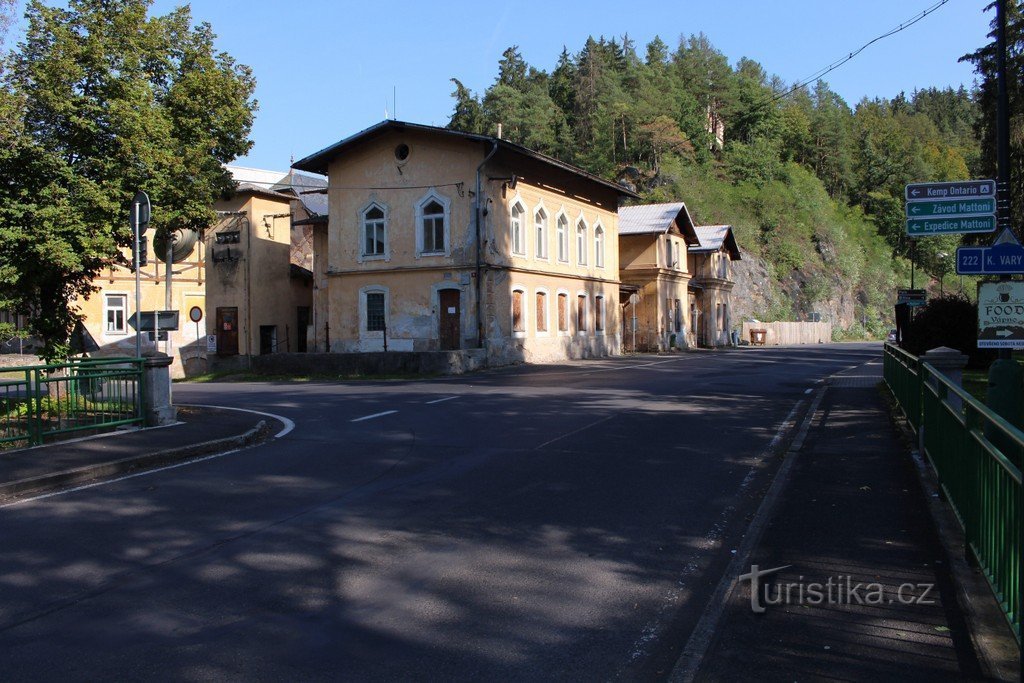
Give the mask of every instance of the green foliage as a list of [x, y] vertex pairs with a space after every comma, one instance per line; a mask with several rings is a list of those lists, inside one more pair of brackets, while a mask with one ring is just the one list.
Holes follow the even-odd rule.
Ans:
[[917, 311], [903, 337], [902, 346], [909, 352], [918, 356], [931, 349], [944, 346], [955, 349], [970, 357], [969, 366], [974, 367], [981, 367], [988, 364], [995, 354], [991, 351], [977, 348], [977, 305], [964, 297], [957, 295], [949, 295], [931, 300]]
[[161, 234], [173, 228], [205, 228], [214, 218], [212, 204], [231, 184], [222, 166], [250, 149], [254, 83], [250, 70], [214, 48], [214, 34], [206, 23], [194, 28], [187, 7], [163, 17], [147, 17], [148, 0], [73, 0], [65, 7], [50, 7], [33, 0], [27, 6], [28, 29], [22, 46], [5, 58], [0, 101], [0, 118], [10, 119], [11, 126], [0, 126], [0, 176], [16, 180], [0, 187], [0, 307], [30, 316], [33, 332], [45, 341], [44, 357], [51, 361], [69, 353], [68, 338], [80, 316], [73, 302], [93, 292], [92, 281], [102, 268], [120, 259], [119, 248], [131, 243], [126, 211], [136, 190], [146, 190], [153, 205], [152, 228]]
[[[889, 99], [865, 99], [853, 109], [824, 82], [793, 89], [751, 59], [741, 59], [734, 68], [703, 34], [681, 38], [674, 51], [657, 36], [638, 57], [631, 41], [590, 37], [576, 54], [564, 47], [550, 76], [526, 64], [515, 46], [504, 52], [494, 84], [479, 98], [470, 93], [457, 81], [451, 127], [492, 134], [501, 122], [507, 137], [614, 180], [629, 167], [639, 168], [644, 202], [684, 200], [698, 223], [732, 225], [742, 250], [765, 260], [775, 279], [766, 309], [755, 313], [760, 318], [792, 318], [841, 295], [854, 296], [857, 324], [848, 334], [874, 338], [890, 329], [895, 288], [909, 284], [909, 256], [914, 252], [920, 277], [950, 273], [957, 240], [950, 237], [919, 239], [914, 247], [905, 234], [903, 190], [905, 183], [970, 177], [984, 166], [975, 129], [980, 113], [973, 92], [930, 88]], [[716, 139], [715, 122], [724, 123], [724, 145]]]

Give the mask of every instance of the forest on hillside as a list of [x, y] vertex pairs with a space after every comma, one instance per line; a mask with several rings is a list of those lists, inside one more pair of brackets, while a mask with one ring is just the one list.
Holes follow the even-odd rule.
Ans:
[[[503, 137], [635, 188], [646, 202], [685, 201], [697, 224], [732, 224], [745, 259], [737, 265], [734, 307], [739, 317], [799, 320], [818, 314], [849, 336], [877, 335], [890, 326], [896, 288], [909, 286], [912, 251], [917, 271], [917, 285], [958, 290], [962, 281], [952, 275], [959, 236], [921, 238], [914, 246], [905, 234], [903, 187], [908, 182], [994, 177], [994, 44], [965, 57], [980, 75], [974, 89], [921, 89], [889, 99], [865, 98], [851, 107], [823, 81], [789, 85], [746, 57], [733, 64], [702, 34], [681, 38], [674, 51], [657, 36], [640, 52], [629, 38], [589, 38], [577, 53], [564, 47], [551, 73], [527, 64], [515, 45], [504, 52], [493, 84], [483, 93], [474, 93], [453, 77], [455, 105], [449, 128], [493, 135], [501, 123]], [[1021, 85], [1024, 75], [1024, 37], [1020, 2], [1012, 2], [1009, 13], [1011, 102], [1013, 125], [1015, 203], [1021, 196], [1021, 160], [1024, 143]]]

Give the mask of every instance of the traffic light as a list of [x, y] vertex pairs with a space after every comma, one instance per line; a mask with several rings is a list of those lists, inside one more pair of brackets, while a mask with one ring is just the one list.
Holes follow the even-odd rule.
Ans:
[[[148, 263], [148, 240], [143, 237], [139, 239], [139, 262], [140, 266], [146, 266]], [[137, 269], [134, 266], [133, 271]]]

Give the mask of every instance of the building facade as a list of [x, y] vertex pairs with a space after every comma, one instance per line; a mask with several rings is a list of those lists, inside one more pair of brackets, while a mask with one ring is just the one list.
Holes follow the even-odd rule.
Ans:
[[692, 275], [689, 268], [688, 249], [700, 245], [690, 216], [683, 202], [631, 206], [620, 209], [620, 272], [622, 283], [630, 289], [624, 309], [624, 346], [631, 351], [659, 351], [688, 348], [696, 343], [690, 326], [689, 285]]
[[483, 350], [489, 363], [538, 362], [616, 354], [621, 350], [618, 255], [618, 204], [633, 192], [563, 163], [501, 139], [394, 121], [385, 121], [295, 163], [293, 168], [328, 176], [329, 222], [314, 227], [314, 277], [318, 293], [314, 306], [323, 327], [316, 332], [317, 343], [333, 352]]
[[727, 225], [695, 226], [700, 245], [689, 249], [689, 268], [692, 274], [690, 285], [691, 332], [698, 345], [708, 347], [726, 346], [732, 343], [731, 333], [734, 326], [732, 316], [732, 292], [734, 285], [731, 268], [731, 261], [740, 260], [741, 255], [731, 227]]

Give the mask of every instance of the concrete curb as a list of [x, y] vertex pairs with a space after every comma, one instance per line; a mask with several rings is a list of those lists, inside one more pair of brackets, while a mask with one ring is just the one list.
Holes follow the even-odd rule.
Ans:
[[246, 447], [266, 440], [273, 432], [265, 420], [260, 420], [255, 426], [242, 434], [120, 459], [0, 484], [0, 497], [10, 497], [22, 494], [39, 492], [116, 476], [139, 470], [152, 468], [219, 452]]
[[904, 439], [918, 475], [917, 480], [928, 503], [929, 510], [953, 576], [957, 603], [965, 618], [972, 643], [983, 673], [987, 679], [998, 681], [1019, 681], [1021, 664], [1016, 641], [987, 581], [980, 570], [969, 563], [965, 537], [952, 509], [945, 500], [936, 475], [922, 452], [914, 447], [919, 440], [902, 415], [883, 380], [879, 390], [888, 406], [892, 423]]

